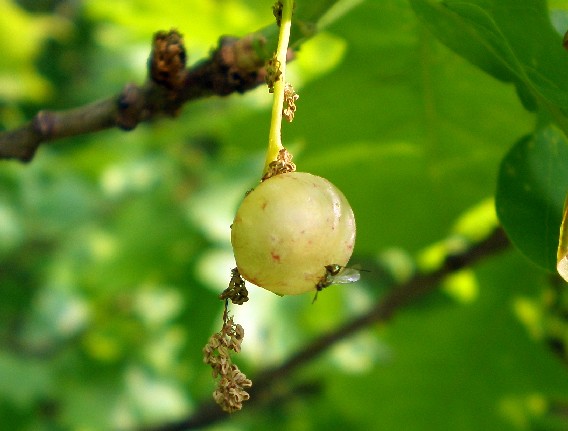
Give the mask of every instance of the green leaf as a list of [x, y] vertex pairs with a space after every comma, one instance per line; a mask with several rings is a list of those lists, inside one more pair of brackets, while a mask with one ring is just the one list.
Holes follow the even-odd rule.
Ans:
[[530, 259], [538, 265], [551, 271], [556, 270], [556, 253], [564, 200], [568, 187], [568, 142], [562, 132], [553, 126], [538, 130], [533, 136], [528, 136], [520, 140], [510, 151], [501, 163], [496, 198], [496, 205], [499, 218], [512, 242]]
[[[411, 0], [410, 2], [417, 15], [442, 43], [480, 68], [486, 72], [503, 81], [511, 81], [515, 78], [512, 72], [501, 59], [500, 55], [489, 48], [479, 29], [468, 23], [466, 19], [450, 9], [447, 3], [424, 0]], [[474, 10], [477, 14], [479, 24], [485, 26], [485, 33], [490, 34], [490, 30], [493, 26], [489, 17], [483, 15], [482, 10], [473, 8], [470, 12], [473, 16]]]
[[507, 81], [514, 81], [527, 107], [533, 105], [527, 100], [528, 95], [523, 87], [527, 88], [532, 95], [550, 110], [561, 123], [565, 133], [568, 129], [565, 116], [555, 109], [568, 109], [568, 81], [565, 74], [568, 69], [568, 56], [563, 49], [560, 35], [552, 28], [545, 0], [528, 0], [521, 2], [513, 0], [477, 0], [461, 1], [449, 0], [442, 2], [431, 0], [410, 0], [418, 16], [424, 20], [426, 25], [440, 40], [454, 51], [496, 78]]

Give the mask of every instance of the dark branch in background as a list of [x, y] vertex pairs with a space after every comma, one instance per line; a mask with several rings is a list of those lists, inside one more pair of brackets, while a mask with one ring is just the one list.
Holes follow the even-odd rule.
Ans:
[[[189, 101], [211, 96], [222, 96], [249, 91], [264, 82], [264, 64], [272, 55], [276, 47], [278, 34], [276, 23], [241, 38], [222, 37], [210, 57], [186, 70], [186, 54], [181, 34], [175, 30], [155, 33], [149, 64], [148, 79], [144, 85], [127, 84], [118, 95], [67, 111], [40, 111], [32, 120], [16, 129], [0, 133], [0, 159], [17, 159], [23, 162], [32, 160], [38, 148], [42, 143], [116, 127], [125, 130], [132, 130], [141, 122], [165, 116], [176, 116], [183, 105]], [[316, 0], [300, 4], [296, 10], [290, 46], [297, 47], [302, 41], [316, 34], [316, 24], [338, 0]], [[287, 55], [292, 57], [292, 50]]]
[[[466, 267], [471, 267], [481, 259], [491, 257], [508, 248], [509, 243], [503, 230], [499, 228], [483, 241], [460, 254], [454, 254], [447, 257], [443, 265], [436, 271], [426, 274], [419, 274], [404, 284], [394, 287], [366, 313], [356, 317], [334, 330], [314, 340], [290, 357], [282, 364], [276, 367], [267, 369], [251, 379], [253, 383], [253, 387], [247, 391], [252, 395], [245, 408], [249, 409], [260, 404], [266, 404], [279, 395], [277, 388], [297, 369], [324, 353], [335, 344], [351, 336], [357, 332], [374, 324], [387, 321], [406, 305], [421, 298], [437, 289], [441, 281], [450, 274]], [[192, 416], [182, 421], [152, 428], [148, 428], [147, 431], [178, 431], [201, 428], [228, 419], [229, 415], [225, 413], [212, 401], [202, 404]]]

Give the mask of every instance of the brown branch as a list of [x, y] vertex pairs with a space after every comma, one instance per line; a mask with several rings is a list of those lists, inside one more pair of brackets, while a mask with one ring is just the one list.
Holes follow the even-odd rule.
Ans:
[[261, 33], [254, 33], [240, 39], [225, 37], [220, 39], [218, 48], [213, 51], [208, 59], [202, 61], [191, 68], [186, 70], [186, 55], [181, 35], [174, 29], [169, 32], [159, 32], [154, 35], [152, 51], [149, 60], [149, 78], [143, 86], [127, 84], [120, 94], [74, 109], [56, 112], [50, 111], [40, 111], [32, 120], [16, 129], [0, 134], [0, 159], [17, 159], [24, 162], [30, 161], [34, 156], [39, 146], [43, 143], [66, 137], [79, 135], [114, 127], [126, 130], [132, 130], [141, 122], [150, 120], [162, 116], [175, 116], [185, 102], [214, 95], [225, 96], [234, 93], [243, 93], [256, 87], [264, 81], [264, 65], [267, 40]]
[[[502, 229], [497, 229], [491, 236], [462, 253], [449, 256], [442, 267], [432, 273], [417, 275], [409, 281], [399, 286], [395, 287], [371, 309], [334, 330], [329, 332], [314, 340], [286, 360], [283, 364], [265, 370], [252, 379], [253, 387], [247, 391], [252, 395], [245, 408], [249, 408], [254, 404], [263, 404], [278, 394], [274, 394], [274, 389], [280, 383], [289, 378], [294, 371], [317, 357], [334, 345], [361, 330], [379, 322], [385, 322], [389, 320], [406, 305], [421, 298], [437, 289], [441, 281], [450, 274], [463, 268], [472, 266], [481, 259], [491, 257], [508, 248], [509, 243]], [[229, 415], [221, 411], [214, 402], [206, 402], [190, 417], [182, 421], [148, 429], [148, 431], [180, 431], [201, 428], [228, 419]]]
[[[218, 46], [209, 57], [189, 69], [185, 69], [186, 55], [181, 35], [175, 30], [168, 32], [159, 32], [154, 36], [152, 53], [149, 60], [149, 78], [143, 86], [127, 84], [120, 94], [75, 109], [57, 112], [41, 111], [29, 122], [13, 130], [0, 133], [0, 159], [16, 159], [23, 162], [32, 160], [40, 144], [63, 138], [94, 132], [114, 127], [132, 131], [140, 122], [148, 121], [161, 116], [175, 116], [186, 102], [214, 95], [225, 96], [234, 93], [243, 93], [254, 88], [264, 81], [264, 62], [271, 57], [276, 47], [278, 38], [277, 25], [273, 24], [241, 38], [221, 37]], [[332, 7], [339, 0], [320, 0], [299, 4], [296, 10], [290, 44], [296, 47], [304, 40], [313, 36], [317, 30], [317, 23]], [[288, 54], [290, 60], [293, 55], [291, 49]]]

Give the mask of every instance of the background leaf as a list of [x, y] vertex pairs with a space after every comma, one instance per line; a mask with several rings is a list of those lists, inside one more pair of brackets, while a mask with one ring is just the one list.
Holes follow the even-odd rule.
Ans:
[[553, 126], [538, 130], [534, 135], [523, 138], [511, 149], [501, 164], [496, 197], [496, 206], [499, 217], [509, 236], [516, 246], [534, 262], [551, 271], [556, 271], [556, 253], [565, 195], [568, 190], [568, 167], [565, 161], [568, 160], [568, 142], [562, 132]]
[[527, 99], [526, 88], [545, 107], [551, 110], [565, 132], [567, 132], [565, 116], [555, 111], [559, 108], [565, 110], [568, 106], [568, 81], [564, 72], [568, 67], [568, 57], [562, 47], [561, 38], [551, 25], [545, 0], [531, 0], [520, 3], [512, 0], [500, 1], [449, 1], [412, 0], [412, 6], [425, 21], [430, 29], [449, 47], [485, 71], [500, 79], [508, 81], [514, 80], [523, 98]]

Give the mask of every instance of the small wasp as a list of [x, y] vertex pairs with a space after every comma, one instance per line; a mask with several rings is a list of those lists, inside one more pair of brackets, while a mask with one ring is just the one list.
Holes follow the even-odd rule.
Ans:
[[360, 270], [350, 267], [346, 267], [336, 264], [325, 265], [326, 272], [324, 275], [316, 285], [316, 293], [312, 302], [313, 303], [316, 301], [318, 293], [325, 288], [333, 284], [346, 284], [358, 281], [361, 277]]

